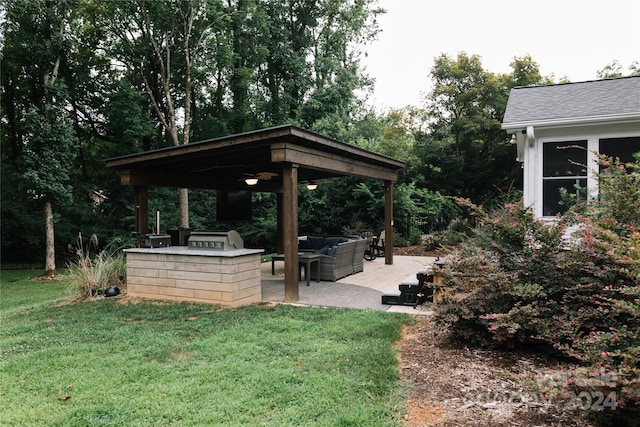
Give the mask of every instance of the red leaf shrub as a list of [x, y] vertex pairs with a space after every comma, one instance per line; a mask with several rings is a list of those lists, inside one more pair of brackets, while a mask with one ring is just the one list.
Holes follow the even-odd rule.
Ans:
[[[617, 415], [634, 414], [640, 405], [640, 261], [640, 164], [621, 165], [613, 159], [603, 159], [610, 167], [598, 175], [599, 198], [576, 207], [553, 223], [545, 223], [534, 218], [531, 211], [520, 204], [510, 205], [480, 218], [474, 234], [445, 266], [443, 286], [449, 288], [449, 297], [440, 305], [436, 315], [437, 325], [454, 335], [476, 345], [507, 348], [532, 344], [545, 349], [551, 349], [580, 362], [585, 367], [568, 373], [565, 390], [597, 392], [615, 391]], [[607, 378], [616, 378], [604, 385], [583, 381], [588, 372], [603, 372]], [[577, 231], [567, 240], [566, 235], [570, 224], [578, 225]]]

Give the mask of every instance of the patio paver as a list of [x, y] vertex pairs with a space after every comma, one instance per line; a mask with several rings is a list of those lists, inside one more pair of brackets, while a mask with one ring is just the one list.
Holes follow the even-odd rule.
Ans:
[[[377, 258], [372, 261], [364, 261], [364, 272], [345, 277], [335, 282], [323, 281], [319, 283], [312, 281], [309, 287], [305, 286], [303, 281], [303, 285], [299, 286], [299, 297], [298, 304], [314, 306], [366, 309], [427, 315], [432, 313], [430, 306], [420, 306], [415, 309], [409, 306], [385, 305], [381, 303], [382, 294], [388, 291], [398, 291], [398, 285], [409, 277], [415, 277], [415, 274], [426, 266], [431, 265], [436, 258], [428, 257], [404, 256], [394, 256], [394, 265], [384, 265], [384, 258]], [[275, 270], [275, 275], [271, 274], [271, 263], [261, 263], [262, 301], [284, 302], [284, 268], [282, 264]]]

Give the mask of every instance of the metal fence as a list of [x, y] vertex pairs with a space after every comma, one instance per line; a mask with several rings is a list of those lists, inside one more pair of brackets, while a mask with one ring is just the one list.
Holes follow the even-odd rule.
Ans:
[[[41, 253], [34, 253], [30, 254], [26, 253], [11, 253], [10, 249], [4, 247], [2, 250], [2, 254], [0, 258], [0, 268], [3, 270], [44, 270], [45, 266], [45, 262]], [[60, 268], [66, 265], [66, 261], [64, 257], [57, 253], [56, 254], [56, 267]]]

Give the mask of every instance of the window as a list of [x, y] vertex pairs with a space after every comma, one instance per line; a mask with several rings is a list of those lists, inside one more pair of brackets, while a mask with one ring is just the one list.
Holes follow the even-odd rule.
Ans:
[[609, 157], [615, 158], [619, 158], [621, 162], [626, 163], [634, 161], [633, 154], [639, 152], [640, 152], [640, 137], [627, 137], [625, 138], [613, 138], [601, 139], [599, 142], [599, 152]]
[[559, 213], [565, 212], [575, 202], [586, 199], [587, 173], [587, 140], [580, 141], [552, 142], [543, 144], [543, 216], [554, 216]]

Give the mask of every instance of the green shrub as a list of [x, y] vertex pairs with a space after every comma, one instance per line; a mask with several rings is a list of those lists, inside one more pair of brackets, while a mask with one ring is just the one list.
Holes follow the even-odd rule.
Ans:
[[416, 246], [422, 244], [422, 236], [419, 234], [411, 234], [408, 240], [409, 241], [409, 245], [414, 246]]
[[426, 251], [430, 251], [438, 249], [441, 247], [441, 242], [437, 233], [433, 233], [435, 234], [427, 234], [423, 240], [423, 243]]
[[121, 247], [115, 245], [119, 242], [115, 240], [94, 255], [90, 253], [91, 249], [98, 250], [98, 240], [96, 234], [92, 235], [87, 244], [83, 242], [81, 233], [79, 233], [77, 248], [75, 248], [75, 260], [67, 265], [72, 278], [71, 282], [77, 299], [89, 299], [98, 296], [111, 286], [118, 286], [121, 290], [125, 287], [126, 267], [125, 257]]
[[[626, 408], [616, 414], [629, 414], [637, 410], [640, 399], [640, 251], [640, 176], [638, 165], [621, 165], [617, 162], [603, 159], [609, 170], [598, 175], [600, 194], [599, 199], [590, 201], [588, 208], [577, 206], [557, 222], [550, 224], [535, 219], [531, 211], [520, 204], [508, 205], [493, 214], [480, 216], [474, 234], [450, 260], [444, 270], [444, 286], [449, 287], [452, 296], [441, 304], [436, 317], [437, 325], [454, 335], [477, 345], [499, 347], [513, 347], [529, 344], [552, 350], [580, 362], [582, 367], [569, 373], [561, 386], [564, 390], [614, 392], [618, 408]], [[610, 380], [605, 382], [585, 381], [593, 371]], [[570, 224], [580, 224], [571, 241], [564, 238]]]
[[561, 227], [546, 226], [535, 219], [530, 211], [520, 204], [507, 206], [491, 215], [485, 215], [475, 232], [450, 259], [444, 270], [444, 285], [457, 295], [456, 300], [448, 299], [442, 304], [437, 317], [438, 323], [458, 335], [479, 345], [512, 346], [532, 340], [537, 336], [534, 323], [529, 322], [529, 318], [541, 315], [543, 311], [553, 310], [553, 306], [543, 307], [537, 303], [554, 292], [553, 287], [556, 266], [552, 255], [561, 253]]
[[463, 242], [467, 236], [468, 231], [465, 219], [458, 218], [453, 220], [452, 220], [448, 227], [440, 233], [442, 244], [446, 246], [455, 246]]
[[468, 225], [468, 218], [454, 218], [444, 230], [438, 231], [431, 234], [427, 235], [423, 241], [426, 250], [433, 250], [445, 247], [454, 247], [459, 245], [467, 238], [470, 233], [470, 229]]
[[395, 234], [394, 232], [394, 247], [405, 247], [409, 246], [409, 241], [407, 238], [400, 234]]

